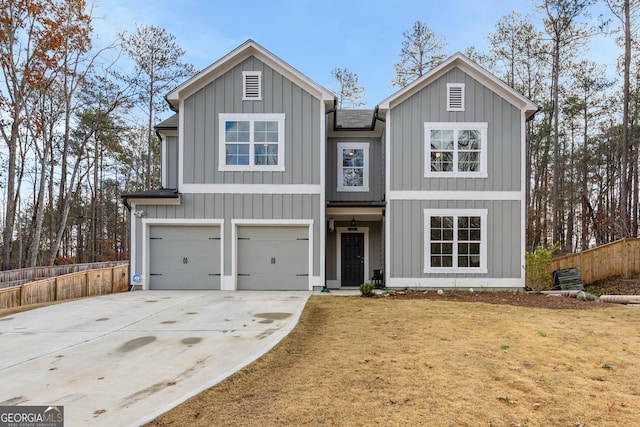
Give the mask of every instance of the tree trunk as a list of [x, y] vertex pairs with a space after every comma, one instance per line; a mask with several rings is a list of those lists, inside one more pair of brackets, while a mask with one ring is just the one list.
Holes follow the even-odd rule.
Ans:
[[624, 29], [625, 33], [624, 37], [625, 41], [623, 83], [623, 121], [622, 154], [620, 178], [620, 221], [622, 237], [629, 237], [629, 208], [628, 204], [629, 192], [628, 182], [629, 150], [629, 109], [630, 99], [629, 88], [631, 53], [631, 32], [630, 9], [629, 0], [624, 0]]
[[2, 269], [7, 270], [11, 269], [11, 249], [13, 237], [16, 211], [15, 186], [15, 180], [17, 156], [17, 147], [18, 127], [17, 116], [11, 129], [11, 139], [8, 145], [9, 156], [8, 160], [6, 204], [4, 226], [2, 237], [3, 241], [2, 252]]
[[560, 56], [560, 49], [559, 40], [554, 40], [554, 50], [552, 70], [552, 103], [551, 112], [553, 123], [553, 179], [552, 198], [553, 220], [553, 243], [557, 243], [562, 241], [562, 234], [563, 226], [561, 220], [561, 213], [560, 194], [559, 190], [561, 177], [560, 152], [559, 129], [559, 78]]

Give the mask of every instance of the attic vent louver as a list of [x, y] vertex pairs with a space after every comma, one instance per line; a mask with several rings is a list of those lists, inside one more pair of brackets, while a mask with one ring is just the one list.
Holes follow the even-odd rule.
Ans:
[[456, 83], [447, 84], [447, 111], [465, 111], [464, 98], [464, 84]]
[[261, 100], [261, 71], [244, 71], [243, 74], [243, 100]]

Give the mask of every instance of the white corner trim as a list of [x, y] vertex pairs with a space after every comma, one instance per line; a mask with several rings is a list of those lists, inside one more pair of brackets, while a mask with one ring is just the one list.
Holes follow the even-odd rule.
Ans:
[[[526, 164], [527, 160], [526, 151], [526, 129], [527, 125], [526, 116], [526, 112], [522, 110], [521, 119], [521, 142], [520, 146], [521, 152], [521, 190], [522, 194], [521, 213], [521, 239], [520, 243], [521, 257], [520, 256], [521, 266], [526, 266], [526, 261], [525, 257], [526, 253], [526, 237], [527, 219], [526, 215], [528, 207], [527, 204], [527, 189]], [[525, 283], [525, 276], [524, 269], [521, 269], [523, 279], [523, 283]]]
[[[129, 284], [132, 285], [134, 284], [132, 279], [135, 274], [141, 274], [141, 271], [138, 271], [139, 267], [137, 261], [137, 243], [137, 226], [138, 218], [132, 213], [137, 211], [136, 204], [131, 202], [131, 208], [129, 213], [130, 229], [130, 256], [129, 279]], [[142, 288], [145, 289], [146, 282], [143, 278]], [[142, 265], [144, 265], [144, 254], [141, 254]]]
[[393, 210], [390, 202], [392, 201], [391, 182], [391, 162], [392, 152], [390, 148], [392, 119], [392, 114], [390, 110], [385, 111], [385, 124], [384, 146], [385, 154], [384, 158], [385, 164], [384, 168], [385, 192], [385, 198], [388, 202], [385, 209], [384, 222], [384, 274], [388, 277], [391, 273], [391, 253], [390, 249], [391, 245], [391, 229]]
[[320, 145], [320, 157], [319, 161], [320, 179], [320, 206], [325, 208], [320, 208], [320, 220], [319, 249], [320, 264], [321, 266], [320, 271], [319, 284], [311, 283], [312, 287], [317, 285], [324, 287], [326, 278], [326, 269], [322, 267], [326, 264], [326, 232], [324, 231], [327, 223], [326, 194], [326, 163], [327, 155], [326, 132], [326, 105], [321, 101], [319, 114], [320, 116], [320, 141], [324, 141]]
[[178, 128], [178, 138], [177, 142], [178, 146], [178, 181], [177, 185], [179, 190], [183, 191], [184, 175], [184, 109], [184, 100], [180, 100], [180, 105], [178, 115], [178, 119], [179, 123]]

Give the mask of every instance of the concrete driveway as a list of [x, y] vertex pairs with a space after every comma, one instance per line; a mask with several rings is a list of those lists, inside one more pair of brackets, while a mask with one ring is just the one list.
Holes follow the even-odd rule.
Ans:
[[207, 388], [219, 382], [264, 354], [289, 333], [296, 324], [311, 292], [138, 291], [91, 298], [55, 305], [0, 318], [0, 405], [64, 405], [65, 425], [121, 426], [142, 424]]

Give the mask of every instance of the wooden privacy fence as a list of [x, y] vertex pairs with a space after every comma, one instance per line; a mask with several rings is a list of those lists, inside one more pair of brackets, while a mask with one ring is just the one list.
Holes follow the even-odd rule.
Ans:
[[581, 252], [556, 258], [552, 260], [550, 272], [567, 268], [578, 268], [580, 272], [583, 283], [587, 284], [610, 277], [617, 276], [628, 276], [632, 274], [640, 272], [640, 238], [630, 238], [621, 240]]
[[0, 289], [0, 309], [24, 305], [57, 301], [75, 298], [107, 294], [127, 291], [129, 283], [128, 276], [129, 265], [125, 264], [106, 268], [77, 272], [55, 277], [44, 279], [13, 287]]
[[0, 271], [0, 288], [12, 287], [35, 281], [39, 279], [49, 278], [53, 277], [82, 271], [106, 268], [123, 265], [127, 265], [129, 261], [108, 261], [104, 262], [92, 263], [57, 265], [51, 266], [41, 266], [4, 271]]

